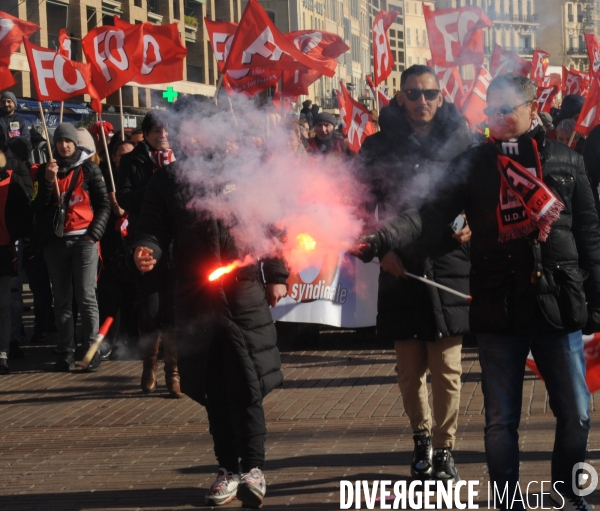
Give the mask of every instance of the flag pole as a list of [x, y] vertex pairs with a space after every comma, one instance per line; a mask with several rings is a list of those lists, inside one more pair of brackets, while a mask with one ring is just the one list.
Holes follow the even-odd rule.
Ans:
[[116, 192], [116, 189], [112, 169], [111, 161], [107, 143], [106, 138], [104, 131], [104, 127], [102, 119], [100, 114], [98, 114], [100, 125], [100, 129], [103, 141], [104, 149], [105, 149], [106, 159], [108, 166], [110, 180], [113, 192]]
[[64, 101], [61, 101], [60, 104], [59, 124], [63, 122], [63, 117], [64, 105]]
[[[48, 162], [53, 162], [54, 160], [52, 156], [52, 152], [49, 135], [41, 101], [38, 100], [38, 104], [41, 118], [46, 139], [47, 143], [47, 147], [49, 159]], [[53, 182], [53, 187], [58, 199], [60, 199], [60, 190], [56, 176]]]
[[222, 84], [224, 76], [222, 73], [217, 84], [215, 93], [213, 99], [216, 106], [218, 106], [218, 94]]
[[570, 149], [570, 147], [573, 142], [576, 135], [576, 131], [574, 129], [573, 131], [570, 138], [568, 142], [568, 146]]
[[[121, 135], [121, 140], [124, 141], [125, 139], [124, 125], [123, 106], [122, 89], [120, 86], [119, 91], [119, 99], [120, 113]], [[112, 177], [112, 170], [111, 172], [111, 179]], [[114, 188], [114, 183], [113, 185], [113, 190]], [[110, 162], [109, 165], [110, 167]]]
[[380, 131], [379, 122], [380, 113], [379, 94], [379, 85], [377, 85], [375, 89], [375, 101], [377, 116], [377, 131]]

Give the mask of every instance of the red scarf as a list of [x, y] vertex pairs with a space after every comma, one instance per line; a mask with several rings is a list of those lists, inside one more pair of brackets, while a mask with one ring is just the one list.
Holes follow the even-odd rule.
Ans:
[[564, 206], [556, 197], [543, 181], [543, 176], [537, 143], [531, 133], [508, 142], [494, 141], [501, 154], [497, 158], [497, 167], [501, 177], [500, 198], [497, 213], [499, 228], [499, 241], [504, 242], [508, 240], [521, 238], [539, 229], [537, 239], [545, 242], [551, 230], [552, 224], [558, 219]]
[[165, 149], [167, 150], [152, 151], [152, 155], [154, 160], [154, 173], [156, 170], [176, 161], [175, 155], [171, 149]]

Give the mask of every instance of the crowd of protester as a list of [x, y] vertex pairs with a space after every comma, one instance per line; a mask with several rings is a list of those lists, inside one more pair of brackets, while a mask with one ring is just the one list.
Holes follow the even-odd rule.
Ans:
[[[587, 138], [572, 135], [584, 98], [569, 95], [552, 115], [538, 113], [532, 82], [512, 74], [493, 80], [488, 93], [489, 138], [470, 129], [455, 105], [444, 101], [435, 72], [424, 66], [412, 66], [402, 74], [401, 91], [378, 116], [378, 132], [367, 139], [358, 155], [351, 153], [335, 116], [306, 100], [298, 116], [279, 124], [293, 134], [293, 147], [307, 158], [344, 158], [368, 190], [365, 219], [370, 229], [354, 253], [363, 260], [380, 257], [377, 333], [396, 348], [399, 388], [415, 439], [411, 476], [453, 482], [460, 480], [452, 453], [459, 420], [462, 337], [473, 330], [479, 335], [486, 415], [486, 450], [491, 479], [512, 489], [518, 481], [518, 432], [525, 356], [531, 347], [546, 382], [558, 426], [552, 470], [553, 480], [570, 481], [571, 466], [584, 459], [589, 425], [589, 404], [583, 373], [581, 329], [600, 327], [600, 241], [598, 184], [600, 179], [600, 126]], [[264, 476], [266, 426], [261, 399], [282, 382], [276, 332], [268, 308], [286, 295], [287, 268], [281, 259], [246, 266], [217, 297], [186, 278], [195, 268], [238, 257], [238, 249], [227, 227], [213, 218], [198, 220], [187, 208], [191, 195], [202, 196], [202, 188], [179, 191], [175, 177], [183, 164], [205, 151], [194, 133], [178, 131], [164, 110], [149, 110], [138, 130], [121, 134], [104, 120], [85, 129], [62, 122], [49, 140], [37, 124], [29, 129], [16, 111], [16, 97], [3, 91], [0, 101], [0, 314], [0, 374], [10, 373], [8, 359], [24, 357], [22, 281], [25, 272], [33, 297], [34, 327], [30, 343], [56, 341], [55, 371], [68, 372], [75, 368], [77, 341], [87, 350], [107, 317], [115, 322], [85, 371], [99, 371], [103, 360], [135, 355], [142, 359], [141, 391], [155, 392], [161, 347], [168, 393], [173, 399], [186, 395], [206, 407], [219, 470], [206, 502], [221, 506], [236, 497], [249, 507], [260, 507], [267, 488]], [[549, 181], [563, 208], [555, 211], [553, 228], [525, 231], [496, 215], [508, 195], [494, 162], [510, 154], [524, 167], [539, 167], [537, 177]], [[471, 307], [456, 297], [404, 278], [406, 270], [474, 296]], [[573, 509], [589, 509], [565, 484], [554, 488], [553, 498], [563, 497]], [[505, 151], [509, 140], [523, 150], [521, 159]], [[298, 325], [305, 336], [319, 335], [316, 325]], [[430, 373], [434, 408], [429, 407], [426, 377]], [[82, 339], [75, 339], [77, 316], [81, 321]], [[409, 201], [399, 192], [406, 187], [414, 188]], [[524, 198], [522, 219], [532, 214]], [[431, 198], [430, 191], [441, 187], [447, 192]], [[581, 266], [590, 276], [584, 291]], [[451, 178], [468, 168], [467, 178]]]

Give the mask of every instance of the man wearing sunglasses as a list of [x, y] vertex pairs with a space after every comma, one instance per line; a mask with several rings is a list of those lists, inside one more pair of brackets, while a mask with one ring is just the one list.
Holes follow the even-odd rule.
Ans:
[[442, 193], [434, 194], [428, 203], [386, 221], [363, 240], [355, 253], [365, 260], [421, 239], [439, 236], [449, 221], [465, 209], [472, 231], [470, 288], [472, 299], [470, 313], [471, 330], [477, 333], [485, 411], [485, 447], [490, 478], [500, 493], [508, 489], [500, 505], [501, 509], [524, 509], [524, 502], [514, 499], [519, 477], [519, 428], [526, 358], [530, 350], [544, 379], [552, 411], [557, 421], [551, 467], [552, 487], [549, 491], [552, 506], [566, 510], [590, 510], [579, 487], [590, 425], [589, 393], [586, 385], [582, 333], [600, 332], [600, 227], [582, 157], [564, 145], [548, 139], [537, 121], [536, 84], [521, 75], [507, 74], [495, 78], [488, 88], [486, 113], [489, 117], [490, 141], [469, 151], [451, 163]]
[[[460, 404], [462, 335], [468, 331], [468, 303], [414, 280], [397, 278], [395, 268], [401, 258], [409, 271], [468, 293], [469, 258], [468, 251], [469, 228], [464, 226], [464, 217], [456, 215], [439, 238], [433, 242], [417, 243], [408, 250], [391, 251], [381, 259], [382, 269], [379, 279], [377, 333], [382, 340], [394, 343], [397, 357], [398, 381], [404, 405], [413, 430], [415, 446], [411, 468], [412, 477], [423, 479], [458, 481], [458, 474], [451, 452], [454, 446]], [[445, 178], [445, 169], [451, 160], [472, 145], [472, 136], [456, 107], [444, 101], [435, 71], [425, 66], [415, 65], [403, 72], [401, 79], [401, 90], [389, 106], [381, 111], [380, 120], [381, 131], [365, 140], [359, 155], [361, 172], [374, 197], [369, 210], [377, 211], [380, 221], [406, 209], [417, 206], [430, 197]], [[426, 377], [430, 371], [433, 397], [433, 413], [429, 406]]]

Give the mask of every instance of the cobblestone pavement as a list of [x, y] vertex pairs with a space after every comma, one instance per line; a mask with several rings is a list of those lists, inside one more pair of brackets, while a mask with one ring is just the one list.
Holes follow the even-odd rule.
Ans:
[[[162, 376], [156, 393], [145, 398], [138, 389], [141, 363], [137, 360], [104, 362], [100, 373], [52, 373], [52, 345], [24, 345], [27, 359], [11, 362], [12, 374], [0, 378], [0, 511], [47, 510], [183, 510], [203, 508], [203, 497], [215, 475], [216, 467], [204, 409], [188, 399], [168, 400]], [[266, 475], [269, 489], [263, 510], [327, 510], [340, 508], [340, 480], [408, 479], [413, 445], [412, 436], [395, 381], [394, 352], [376, 345], [366, 336], [344, 333], [322, 333], [317, 347], [297, 347], [282, 354], [286, 383], [264, 400], [268, 426]], [[463, 480], [480, 480], [479, 504], [487, 509], [487, 472], [483, 447], [483, 409], [478, 358], [475, 348], [463, 348], [463, 383], [457, 443], [454, 453]], [[543, 383], [528, 372], [525, 382], [520, 442], [522, 453], [522, 482], [548, 480], [554, 424]], [[599, 413], [594, 403], [588, 462], [600, 466]], [[598, 490], [587, 499], [594, 505], [600, 504]], [[241, 508], [236, 500], [224, 508]], [[529, 489], [540, 491], [536, 483]]]

